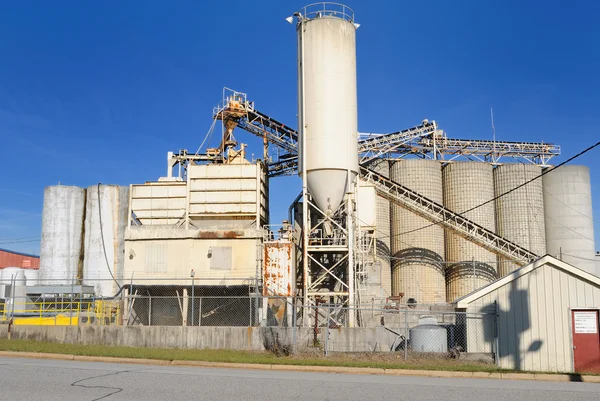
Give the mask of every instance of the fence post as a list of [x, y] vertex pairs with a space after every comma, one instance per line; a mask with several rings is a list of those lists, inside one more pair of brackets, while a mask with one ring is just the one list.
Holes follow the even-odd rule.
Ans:
[[292, 354], [295, 354], [297, 345], [296, 343], [297, 339], [296, 337], [297, 333], [296, 334], [297, 326], [297, 320], [296, 318], [297, 314], [296, 307], [296, 303], [294, 298], [292, 298]]
[[198, 318], [198, 326], [201, 326], [202, 324], [202, 294], [199, 298]]
[[195, 303], [194, 296], [194, 279], [195, 273], [193, 268], [190, 273], [192, 286], [191, 289], [191, 326], [194, 326]]
[[409, 338], [408, 319], [408, 306], [407, 304], [405, 311], [405, 331], [404, 350], [404, 358], [406, 362], [408, 359], [408, 344]]
[[328, 348], [329, 342], [329, 338], [330, 330], [329, 332], [330, 324], [330, 320], [331, 306], [329, 303], [327, 306], [326, 331], [325, 332], [325, 356], [328, 356], [329, 352]]

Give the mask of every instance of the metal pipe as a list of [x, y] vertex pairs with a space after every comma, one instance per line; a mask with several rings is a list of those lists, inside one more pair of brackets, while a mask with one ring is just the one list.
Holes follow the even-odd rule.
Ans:
[[[301, 123], [299, 126], [301, 134], [301, 151], [302, 161], [301, 165], [302, 179], [303, 215], [303, 230], [302, 253], [303, 275], [303, 305], [308, 307], [308, 281], [309, 269], [308, 252], [307, 250], [309, 237], [308, 233], [309, 227], [308, 193], [307, 186], [307, 176], [305, 155], [306, 149], [306, 135], [305, 112], [305, 101], [304, 97], [305, 89], [304, 64], [305, 58], [303, 33], [304, 31], [304, 16], [300, 15], [300, 20], [298, 28], [300, 29], [300, 48], [301, 54], [300, 69], [301, 73], [300, 80], [300, 113]], [[303, 315], [304, 325], [308, 325], [308, 315], [305, 308]]]
[[298, 196], [293, 201], [288, 209], [288, 220], [289, 222], [292, 226], [293, 227], [295, 215], [293, 213], [295, 204], [302, 198], [302, 192], [300, 192]]
[[349, 300], [348, 298], [349, 327], [355, 327], [355, 319], [356, 311], [354, 310], [355, 300], [355, 284], [354, 247], [355, 249], [354, 238], [355, 234], [354, 227], [353, 197], [351, 194], [348, 198], [347, 210], [348, 208], [347, 223], [348, 253], [348, 290]]

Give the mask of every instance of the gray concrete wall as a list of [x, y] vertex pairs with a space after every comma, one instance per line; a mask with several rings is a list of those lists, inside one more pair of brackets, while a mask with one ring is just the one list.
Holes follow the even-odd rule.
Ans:
[[[284, 347], [291, 347], [294, 337], [293, 328], [229, 327], [180, 327], [158, 326], [149, 327], [139, 326], [126, 327], [110, 326], [12, 326], [11, 331], [11, 338], [16, 339], [73, 344], [97, 344], [113, 346], [194, 349], [226, 349], [259, 351], [266, 350], [266, 344], [275, 342]], [[373, 328], [347, 328], [331, 329], [326, 341], [326, 329], [321, 329], [317, 337], [322, 347], [327, 342], [330, 351], [347, 352], [386, 352], [390, 350], [397, 339], [396, 335], [382, 327]], [[298, 328], [295, 336], [297, 349], [302, 350], [313, 346], [314, 333], [312, 328]], [[0, 338], [7, 338], [7, 326], [0, 326]]]

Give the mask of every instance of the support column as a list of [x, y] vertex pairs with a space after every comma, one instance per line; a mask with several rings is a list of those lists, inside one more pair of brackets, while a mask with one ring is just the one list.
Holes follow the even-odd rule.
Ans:
[[188, 292], [187, 288], [184, 288], [183, 291], [182, 313], [182, 325], [187, 327], [188, 323], [188, 319], [189, 301]]

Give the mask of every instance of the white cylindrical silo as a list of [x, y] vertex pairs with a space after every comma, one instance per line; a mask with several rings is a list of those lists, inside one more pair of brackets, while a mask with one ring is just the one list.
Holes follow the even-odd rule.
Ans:
[[[383, 297], [387, 297], [392, 295], [391, 286], [390, 237], [390, 201], [378, 194], [376, 200], [376, 229], [375, 233], [376, 249], [376, 265], [378, 270], [375, 273], [380, 285], [380, 290], [377, 295]], [[368, 163], [368, 168], [384, 177], [389, 178], [389, 163], [387, 159], [374, 159]]]
[[[503, 237], [525, 248], [541, 257], [546, 254], [546, 246], [544, 212], [544, 203], [542, 179], [530, 180], [540, 176], [542, 170], [540, 166], [529, 164], [506, 164], [494, 168], [494, 180], [495, 196], [497, 197], [512, 190], [513, 191], [495, 200], [497, 233]], [[499, 258], [499, 276], [501, 277], [517, 269], [519, 265], [504, 258]], [[515, 190], [514, 189], [526, 182], [530, 182]]]
[[[430, 221], [392, 202], [391, 207], [391, 242], [392, 264], [392, 293], [396, 296], [403, 293], [405, 301], [412, 298], [418, 303], [425, 304], [446, 303], [446, 291], [444, 275], [444, 232], [442, 227], [438, 225], [432, 225]], [[441, 204], [443, 199], [441, 168], [439, 161], [430, 160], [411, 159], [392, 162], [390, 169], [391, 180], [417, 192], [426, 197]]]
[[[470, 162], [454, 162], [443, 167], [444, 206], [449, 209], [492, 231], [496, 231], [494, 202], [490, 202], [471, 211], [466, 211], [494, 199], [493, 167], [489, 164]], [[447, 264], [446, 271], [447, 301], [451, 302], [497, 279], [497, 258], [495, 254], [464, 238], [450, 230], [446, 230], [446, 258]]]
[[42, 232], [40, 248], [40, 265], [39, 278], [41, 283], [46, 285], [61, 284], [70, 284], [78, 278], [78, 267], [83, 256], [81, 252], [85, 201], [85, 190], [79, 187], [58, 185], [46, 187], [44, 193], [44, 201], [42, 217]]
[[85, 253], [83, 271], [83, 284], [95, 287], [97, 296], [109, 297], [117, 292], [123, 277], [124, 251], [124, 233], [128, 222], [127, 217], [128, 210], [129, 188], [110, 185], [98, 184], [87, 188], [87, 197], [85, 227]]
[[305, 169], [308, 190], [318, 207], [328, 213], [337, 209], [358, 173], [357, 132], [357, 110], [355, 28], [353, 21], [353, 12], [345, 6], [341, 10], [329, 10], [321, 4], [315, 8], [309, 6], [301, 11], [302, 15], [297, 27], [298, 37], [299, 109], [299, 131], [300, 137], [299, 168], [300, 176]]
[[582, 166], [570, 166], [566, 165], [548, 172], [543, 177], [547, 254], [557, 257], [570, 264], [600, 277], [600, 273], [596, 268], [595, 263], [594, 220], [593, 221], [590, 176], [588, 167]]

